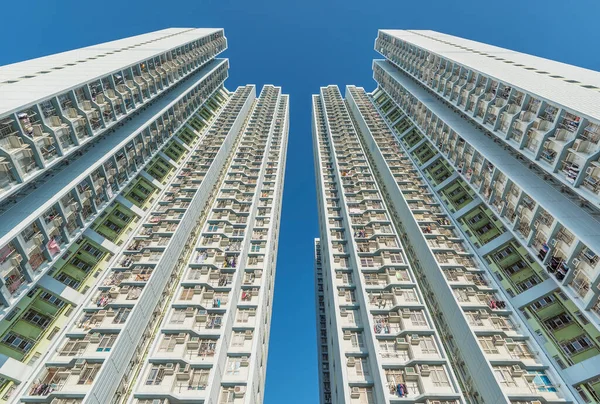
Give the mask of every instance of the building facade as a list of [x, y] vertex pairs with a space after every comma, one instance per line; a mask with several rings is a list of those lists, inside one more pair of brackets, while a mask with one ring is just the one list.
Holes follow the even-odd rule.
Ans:
[[[431, 31], [384, 31], [380, 31], [374, 47], [387, 59], [372, 64], [377, 88], [369, 94], [362, 88], [347, 86], [344, 100], [338, 93], [339, 104], [352, 118], [347, 127], [358, 134], [390, 212], [439, 333], [466, 401], [487, 403], [600, 402], [600, 307], [598, 282], [599, 224], [595, 166], [600, 166], [597, 149], [600, 120], [595, 105], [600, 105], [600, 73]], [[328, 232], [321, 216], [321, 244], [323, 287], [336, 287], [325, 275], [333, 264], [326, 264]], [[344, 242], [353, 252], [362, 248], [348, 237]], [[335, 327], [327, 330], [334, 340], [343, 338]], [[334, 304], [335, 298], [324, 296], [325, 304]], [[355, 282], [368, 283], [367, 277], [359, 277]], [[415, 402], [427, 402], [423, 397], [415, 396]], [[331, 372], [329, 380], [336, 381], [338, 376]], [[327, 200], [322, 190], [320, 206]], [[314, 112], [320, 108], [313, 99]], [[329, 349], [329, 357], [339, 354]], [[324, 120], [336, 122], [335, 116]]]
[[[219, 403], [261, 402], [263, 393], [288, 128], [288, 97], [277, 87], [265, 86], [257, 98], [255, 85], [242, 86], [232, 92], [223, 87], [228, 74], [228, 60], [216, 58], [228, 45], [222, 29], [169, 29], [1, 67], [0, 154], [2, 161], [0, 200], [0, 267], [2, 274], [0, 329], [0, 400], [5, 402], [100, 403], [168, 403], [191, 397]], [[253, 311], [253, 322], [236, 323], [240, 312]]]
[[325, 403], [381, 403], [396, 399], [403, 401], [416, 397], [425, 400], [438, 400], [446, 404], [465, 403], [458, 381], [452, 369], [446, 350], [420, 287], [413, 267], [376, 177], [376, 173], [362, 145], [352, 117], [337, 87], [322, 88], [319, 95], [313, 96], [313, 129], [320, 226], [320, 265], [323, 291], [317, 291], [318, 298], [323, 297], [323, 309], [319, 303], [319, 336], [321, 380], [323, 393], [322, 398]]

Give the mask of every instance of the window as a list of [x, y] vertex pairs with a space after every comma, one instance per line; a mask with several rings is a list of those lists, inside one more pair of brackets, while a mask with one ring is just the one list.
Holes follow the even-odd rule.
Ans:
[[358, 332], [353, 332], [351, 335], [351, 344], [353, 348], [363, 348], [364, 346], [364, 339], [362, 333]]
[[355, 370], [356, 376], [361, 377], [369, 377], [370, 374], [369, 369], [368, 358], [356, 358], [355, 361]]
[[494, 368], [494, 373], [496, 377], [497, 380], [502, 384], [508, 387], [513, 387], [517, 385], [516, 381], [513, 378], [509, 367], [498, 367]]
[[41, 328], [46, 328], [50, 323], [52, 319], [51, 317], [45, 315], [38, 312], [34, 310], [30, 309], [23, 315], [22, 319]]
[[374, 259], [371, 257], [361, 257], [361, 266], [364, 267], [374, 267]]
[[408, 302], [418, 302], [418, 299], [416, 293], [414, 289], [403, 289], [402, 292], [403, 299]]
[[96, 350], [98, 352], [109, 352], [117, 338], [117, 334], [103, 334], [101, 338], [100, 342]]
[[216, 345], [216, 340], [201, 340], [199, 345], [199, 349], [198, 353], [199, 355], [204, 357], [209, 356], [214, 356]]
[[419, 344], [422, 353], [427, 354], [435, 354], [437, 353], [437, 349], [436, 344], [433, 337], [431, 336], [421, 336], [421, 340]]
[[244, 323], [248, 323], [254, 315], [254, 310], [246, 309], [239, 309], [237, 313], [236, 321], [239, 322]]
[[540, 309], [546, 306], [555, 302], [555, 300], [554, 296], [550, 295], [542, 298], [534, 302], [532, 305], [535, 309]]
[[193, 370], [190, 375], [190, 378], [187, 385], [188, 390], [193, 389], [202, 390], [206, 388], [210, 371], [210, 369], [198, 368]]
[[243, 347], [245, 343], [245, 333], [243, 332], [235, 332], [232, 339], [232, 347]]
[[18, 307], [16, 307], [10, 311], [5, 318], [6, 321], [10, 321], [18, 314], [21, 309]]
[[113, 210], [113, 215], [119, 219], [125, 222], [129, 221], [130, 217], [119, 210], [115, 210], [114, 212]]
[[445, 386], [449, 386], [449, 381], [446, 373], [443, 367], [441, 366], [430, 366], [430, 377], [434, 386], [439, 387]]
[[574, 355], [585, 350], [589, 349], [594, 347], [594, 344], [590, 338], [586, 335], [581, 335], [569, 341], [561, 342], [560, 345], [564, 352], [568, 355]]
[[127, 319], [131, 311], [131, 308], [125, 308], [121, 307], [116, 310], [116, 313], [114, 319], [113, 318], [113, 323], [118, 324], [123, 324]]
[[173, 352], [177, 344], [177, 340], [176, 339], [177, 335], [175, 334], [166, 334], [161, 341], [159, 347], [158, 351], [161, 352]]
[[494, 254], [494, 258], [499, 261], [500, 261], [507, 257], [514, 252], [513, 248], [510, 246], [509, 246]]
[[229, 375], [236, 375], [240, 374], [241, 362], [241, 358], [237, 357], [229, 357], [228, 360], [226, 367], [226, 374]]
[[60, 273], [56, 278], [58, 281], [72, 288], [77, 289], [80, 284], [80, 282], [76, 279], [64, 273]]
[[83, 385], [87, 385], [92, 384], [96, 375], [100, 369], [101, 365], [100, 363], [92, 364], [87, 364], [87, 362], [81, 373], [77, 384]]
[[106, 220], [103, 224], [104, 226], [108, 228], [114, 232], [119, 233], [122, 229], [121, 227], [110, 220]]
[[412, 312], [411, 310], [411, 314], [410, 318], [413, 326], [427, 326], [427, 322], [424, 314], [422, 311], [414, 310]]
[[582, 400], [586, 403], [591, 403], [591, 401], [587, 394], [586, 393], [585, 389], [581, 386], [577, 386], [576, 389], [577, 392]]
[[544, 321], [544, 324], [549, 328], [553, 330], [555, 330], [560, 329], [569, 325], [573, 320], [568, 314], [564, 313], [562, 314], [561, 314]]
[[498, 354], [499, 352], [494, 343], [492, 337], [480, 337], [479, 340], [480, 344], [482, 347], [485, 353], [490, 354]]
[[359, 396], [359, 400], [358, 403], [361, 404], [374, 404], [376, 403], [375, 398], [375, 396], [371, 387], [358, 387]]
[[404, 263], [402, 255], [399, 253], [391, 253], [390, 255], [390, 259], [393, 264], [402, 264]]
[[72, 356], [79, 355], [81, 350], [82, 352], [87, 345], [87, 342], [83, 342], [80, 338], [79, 340], [75, 339], [68, 339], [67, 341], [60, 351], [60, 355], [67, 356]]
[[89, 254], [97, 258], [99, 258], [103, 256], [104, 254], [103, 252], [94, 247], [89, 244], [85, 244], [83, 248], [83, 250], [87, 252]]
[[380, 353], [383, 358], [399, 358], [404, 361], [408, 361], [410, 359], [409, 355], [408, 350], [397, 350], [394, 340], [379, 340]]
[[164, 377], [164, 368], [161, 366], [157, 365], [153, 366], [149, 373], [148, 377], [146, 381], [146, 385], [160, 385]]
[[589, 322], [587, 318], [581, 311], [576, 311], [574, 314], [583, 325], [587, 325]]
[[483, 326], [483, 321], [482, 323], [481, 319], [477, 313], [467, 313], [468, 320], [470, 325], [475, 326]]
[[28, 338], [22, 336], [10, 330], [2, 339], [2, 343], [3, 343], [13, 349], [24, 353], [28, 352], [33, 346], [35, 341]]
[[192, 287], [184, 287], [182, 290], [180, 297], [180, 300], [190, 300], [193, 298], [194, 294], [194, 288]]
[[235, 395], [234, 388], [224, 388], [221, 392], [221, 394], [219, 400], [219, 404], [233, 404], [235, 401]]

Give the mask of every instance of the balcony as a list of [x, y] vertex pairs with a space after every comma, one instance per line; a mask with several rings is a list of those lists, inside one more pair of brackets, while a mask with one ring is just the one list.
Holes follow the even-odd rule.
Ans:
[[89, 363], [84, 360], [78, 360], [73, 367], [54, 366], [44, 369], [40, 375], [36, 380], [28, 394], [31, 396], [47, 396], [58, 391], [59, 395], [84, 394], [88, 391], [99, 371], [102, 363]]
[[108, 290], [101, 290], [92, 297], [90, 301], [91, 305], [96, 307], [103, 308], [110, 304], [119, 305], [132, 305], [138, 299], [142, 292], [143, 288], [139, 286], [133, 286], [125, 285], [123, 286], [113, 286]]
[[4, 190], [8, 189], [17, 184], [14, 176], [12, 172], [13, 167], [10, 161], [3, 157], [0, 157], [0, 193]]
[[13, 296], [19, 294], [21, 289], [25, 287], [27, 284], [23, 269], [21, 269], [20, 264], [21, 256], [19, 255], [10, 259], [7, 264], [2, 265], [3, 270], [2, 275], [3, 284], [7, 287], [9, 293]]
[[600, 190], [600, 162], [594, 160], [586, 170], [586, 174], [582, 184], [586, 189], [596, 194], [598, 194]]
[[202, 397], [207, 386], [210, 369], [202, 368], [193, 368], [189, 364], [171, 363], [152, 363], [148, 365], [148, 369], [142, 383], [138, 386], [138, 392], [145, 394], [169, 394], [182, 399], [186, 399]]
[[494, 366], [494, 372], [503, 390], [508, 396], [521, 397], [528, 396], [532, 399], [541, 398], [545, 401], [551, 402], [562, 398], [559, 392], [559, 386], [552, 383], [544, 371], [529, 371], [523, 368], [519, 365], [512, 365], [510, 366]]

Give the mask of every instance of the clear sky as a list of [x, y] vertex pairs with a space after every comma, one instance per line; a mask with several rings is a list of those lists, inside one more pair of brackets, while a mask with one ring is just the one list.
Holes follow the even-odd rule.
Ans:
[[315, 189], [311, 146], [310, 95], [318, 92], [319, 86], [353, 84], [373, 90], [371, 62], [378, 55], [372, 50], [378, 28], [431, 29], [525, 52], [600, 71], [600, 31], [597, 19], [600, 14], [600, 2], [596, 0], [561, 1], [515, 0], [492, 1], [484, 0], [445, 1], [265, 0], [246, 1], [214, 0], [142, 1], [34, 0], [29, 2], [3, 1], [0, 29], [0, 65], [169, 27], [224, 27], [230, 48], [221, 56], [230, 58], [230, 77], [226, 83], [229, 90], [246, 83], [280, 85], [290, 96], [291, 122], [271, 338], [267, 373], [266, 404], [316, 404], [318, 395], [313, 272], [313, 239], [317, 234]]

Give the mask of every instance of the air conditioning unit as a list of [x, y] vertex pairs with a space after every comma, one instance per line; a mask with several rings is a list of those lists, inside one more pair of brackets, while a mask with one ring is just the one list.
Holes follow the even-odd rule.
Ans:
[[494, 335], [493, 338], [494, 345], [498, 346], [503, 345], [504, 345], [506, 341], [505, 340], [502, 336], [496, 335]]
[[402, 309], [402, 318], [403, 318], [407, 319], [411, 317], [411, 310], [407, 308], [403, 308], [405, 309]]
[[246, 386], [235, 386], [234, 389], [234, 393], [236, 397], [242, 397], [245, 395], [246, 391]]
[[425, 364], [421, 364], [423, 365], [420, 365], [420, 374], [423, 376], [429, 376], [430, 372], [430, 370], [429, 365]]
[[207, 314], [206, 310], [198, 310], [198, 311], [195, 317], [195, 321], [198, 322], [203, 322], [207, 320]]
[[338, 296], [342, 297], [345, 296], [345, 291], [342, 287], [342, 289], [339, 289], [338, 292]]
[[399, 348], [408, 347], [409, 344], [406, 337], [399, 337], [397, 338], [396, 339], [396, 347]]
[[352, 334], [350, 330], [344, 330], [344, 334], [343, 338], [346, 340], [352, 339], [351, 338]]
[[189, 372], [179, 371], [176, 375], [176, 379], [180, 381], [187, 380], [191, 379], [190, 378], [190, 376]]
[[489, 314], [485, 309], [481, 309], [480, 311], [479, 309], [479, 318], [481, 319], [485, 319], [489, 318]]
[[347, 361], [347, 366], [350, 367], [354, 367], [355, 365], [355, 358], [353, 357], [349, 357]]
[[246, 330], [245, 333], [245, 339], [252, 339], [253, 337], [253, 331], [251, 330]]
[[164, 365], [165, 369], [165, 375], [173, 375], [175, 368], [175, 364], [173, 363], [168, 363]]
[[524, 374], [524, 370], [519, 366], [521, 365], [513, 365], [511, 369], [511, 374], [512, 376], [519, 377], [523, 375]]
[[346, 317], [348, 315], [347, 310], [346, 308], [340, 308], [340, 315], [344, 317]]
[[578, 268], [579, 264], [580, 264], [580, 260], [578, 258], [574, 258], [572, 261], [572, 265], [574, 268]]
[[554, 247], [555, 246], [557, 245], [558, 241], [556, 238], [550, 240], [550, 245]]
[[43, 244], [44, 240], [44, 236], [40, 234], [38, 234], [34, 236], [34, 242], [38, 245], [39, 245]]
[[466, 294], [469, 296], [474, 296], [476, 295], [476, 291], [473, 288], [469, 287], [470, 288], [466, 288]]
[[183, 344], [185, 342], [186, 336], [188, 334], [183, 333], [179, 333], [175, 338], [176, 343], [179, 344]]
[[99, 343], [101, 338], [99, 333], [93, 333], [91, 334], [90, 335], [90, 342], [93, 343]]
[[417, 334], [412, 334], [410, 340], [411, 344], [414, 345], [419, 345], [421, 341], [421, 337]]
[[23, 259], [21, 255], [17, 255], [11, 258], [11, 263], [16, 266], [19, 266]]
[[241, 366], [246, 367], [250, 366], [249, 365], [249, 357], [245, 356], [244, 355], [241, 359]]
[[415, 368], [411, 366], [412, 367], [405, 367], [404, 371], [405, 373], [405, 379], [408, 381], [413, 381], [418, 379], [418, 375]]

